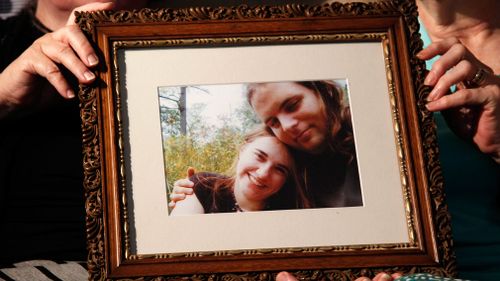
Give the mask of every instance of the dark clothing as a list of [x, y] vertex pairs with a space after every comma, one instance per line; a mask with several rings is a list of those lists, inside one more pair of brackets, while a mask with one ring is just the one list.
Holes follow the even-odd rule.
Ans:
[[500, 165], [496, 163], [488, 156], [480, 152], [471, 144], [457, 137], [447, 126], [441, 114], [435, 114], [438, 127], [438, 138], [440, 150], [440, 159], [445, 185], [446, 197], [451, 217], [455, 252], [457, 257], [457, 266], [460, 278], [476, 280], [500, 280]]
[[24, 10], [18, 15], [4, 20], [0, 19], [0, 44], [1, 48], [0, 50], [1, 54], [0, 59], [0, 69], [3, 70], [22, 53], [38, 38], [44, 35], [44, 29], [41, 24], [32, 20], [32, 12], [28, 10]]
[[344, 159], [340, 156], [329, 153], [325, 153], [318, 156], [304, 155], [300, 155], [304, 160], [307, 165], [305, 169], [304, 178], [312, 203], [313, 207], [319, 208], [338, 207], [345, 207], [362, 206], [363, 204], [357, 162], [355, 158], [351, 161]]
[[[0, 263], [9, 263], [22, 260], [35, 259], [86, 260], [85, 239], [85, 213], [83, 189], [81, 128], [77, 98], [71, 101], [65, 101], [54, 92], [54, 103], [42, 109], [32, 110], [27, 108], [0, 120], [0, 250]], [[44, 28], [34, 20], [33, 12], [23, 11], [20, 15], [4, 20], [0, 20], [0, 67], [2, 71], [38, 38], [44, 35]]]
[[235, 212], [237, 209], [233, 191], [230, 186], [220, 186], [217, 193], [213, 188], [217, 180], [228, 179], [228, 177], [219, 174], [211, 173], [198, 173], [189, 178], [194, 184], [194, 192], [204, 209], [205, 213], [212, 213]]

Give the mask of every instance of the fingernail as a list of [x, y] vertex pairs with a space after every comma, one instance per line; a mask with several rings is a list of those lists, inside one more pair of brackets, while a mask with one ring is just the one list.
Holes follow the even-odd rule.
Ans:
[[88, 59], [88, 62], [90, 66], [94, 66], [94, 65], [98, 64], [98, 59], [96, 55], [92, 54], [93, 55], [89, 55], [87, 59]]
[[277, 280], [282, 281], [291, 281], [296, 280], [290, 273], [286, 272], [281, 272], [278, 277]]
[[427, 101], [432, 101], [434, 100], [434, 96], [435, 96], [434, 90], [432, 90], [427, 97]]
[[394, 279], [388, 274], [384, 274], [381, 276], [381, 280], [388, 281], [390, 281]]
[[67, 93], [66, 94], [68, 98], [74, 98], [75, 96], [74, 92], [71, 90], [67, 90]]
[[424, 84], [427, 85], [432, 85], [434, 84], [436, 79], [435, 75], [431, 72], [430, 71], [424, 81]]
[[394, 273], [391, 275], [395, 280], [403, 276], [401, 273], [397, 272], [398, 273]]
[[87, 81], [91, 81], [91, 80], [95, 79], [95, 75], [91, 72], [90, 71], [86, 71], [84, 74], [84, 78], [85, 77]]
[[436, 97], [439, 90], [440, 89], [435, 87], [429, 94], [427, 98], [427, 101], [434, 101]]
[[427, 110], [432, 111], [433, 111], [434, 107], [434, 102], [430, 102], [425, 105], [427, 109]]

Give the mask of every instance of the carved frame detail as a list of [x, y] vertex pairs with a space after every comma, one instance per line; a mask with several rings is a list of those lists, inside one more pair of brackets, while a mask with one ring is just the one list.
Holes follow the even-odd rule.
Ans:
[[[94, 41], [98, 41], [98, 25], [104, 26], [108, 25], [198, 22], [233, 22], [249, 20], [266, 22], [270, 20], [343, 18], [353, 20], [357, 18], [395, 18], [405, 26], [403, 35], [397, 30], [378, 32], [352, 32], [325, 34], [313, 32], [291, 36], [229, 36], [216, 38], [202, 37], [183, 39], [114, 40], [105, 55], [114, 58], [111, 64], [113, 89], [115, 113], [113, 120], [103, 120], [103, 106], [108, 102], [103, 99], [100, 85], [81, 86], [79, 95], [82, 121], [84, 182], [86, 202], [86, 218], [88, 249], [88, 268], [91, 280], [115, 279], [120, 280], [274, 280], [277, 271], [235, 270], [231, 273], [224, 272], [223, 266], [214, 273], [190, 274], [183, 269], [181, 274], [167, 275], [155, 273], [164, 260], [187, 262], [208, 257], [215, 263], [228, 256], [232, 258], [249, 257], [248, 262], [252, 262], [253, 258], [265, 256], [282, 258], [288, 256], [342, 252], [406, 251], [427, 251], [422, 244], [427, 239], [436, 240], [437, 258], [434, 264], [410, 265], [385, 265], [363, 268], [363, 263], [356, 267], [330, 269], [324, 266], [308, 270], [297, 270], [292, 266], [284, 267], [302, 280], [351, 280], [360, 276], [373, 276], [379, 271], [412, 273], [425, 272], [445, 276], [455, 276], [455, 265], [451, 235], [450, 220], [445, 202], [442, 177], [438, 159], [438, 148], [432, 115], [425, 109], [425, 98], [430, 90], [423, 84], [425, 68], [424, 63], [416, 58], [416, 54], [422, 47], [415, 3], [411, 1], [396, 0], [370, 3], [333, 3], [320, 6], [290, 5], [273, 7], [267, 6], [250, 7], [245, 5], [237, 7], [141, 10], [132, 11], [77, 13], [77, 21], [83, 31]], [[179, 254], [135, 255], [130, 252], [129, 230], [125, 180], [120, 109], [118, 66], [115, 53], [121, 48], [152, 46], [180, 46], [216, 44], [243, 45], [271, 43], [310, 42], [343, 42], [364, 40], [383, 42], [393, 121], [400, 165], [401, 179], [411, 243], [394, 245], [369, 245], [353, 247], [299, 248]], [[114, 163], [105, 163], [106, 145], [103, 141], [103, 130], [113, 127], [118, 149]], [[424, 153], [420, 157], [424, 164], [419, 172], [427, 176], [417, 180], [411, 170], [415, 164], [406, 165], [414, 155], [410, 150], [414, 140], [419, 140]], [[119, 234], [110, 233], [108, 222], [109, 203], [111, 197], [117, 200], [122, 228]], [[118, 193], [112, 194], [105, 190], [107, 169], [109, 165], [115, 167], [119, 176], [120, 187]], [[394, 37], [400, 37], [408, 52], [408, 61], [394, 68], [395, 62], [404, 50], [394, 42]], [[397, 110], [407, 105], [396, 92], [412, 93], [413, 110]], [[417, 232], [418, 225], [427, 215], [435, 230], [424, 233]], [[417, 203], [415, 197], [428, 203], [429, 213], [415, 214]], [[413, 85], [400, 85], [405, 67], [412, 81]], [[145, 270], [134, 270], [134, 266], [152, 268], [152, 274], [142, 274]], [[414, 191], [408, 188], [411, 181], [425, 187]], [[97, 69], [98, 74], [107, 73], [110, 69]], [[113, 250], [109, 250], [112, 243], [119, 245]], [[122, 265], [132, 268], [120, 271]], [[411, 143], [403, 135], [410, 135]], [[122, 239], [112, 240], [116, 235]], [[434, 232], [435, 237], [428, 236]]]

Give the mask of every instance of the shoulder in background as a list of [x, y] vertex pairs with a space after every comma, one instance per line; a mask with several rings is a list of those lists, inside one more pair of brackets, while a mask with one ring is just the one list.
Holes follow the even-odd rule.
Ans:
[[[326, 3], [333, 2], [326, 0], [299, 0], [295, 1], [285, 0], [268, 0], [264, 1], [260, 0], [239, 0], [235, 1], [223, 0], [174, 0], [166, 2], [161, 0], [151, 0], [149, 6], [153, 8], [185, 8], [197, 6], [208, 7], [231, 6], [236, 6], [244, 4], [251, 6], [262, 5], [285, 5], [291, 3], [300, 3], [310, 5], [320, 5]], [[31, 1], [37, 1], [35, 0], [2, 0], [0, 3], [0, 18], [3, 19], [10, 17], [16, 14]], [[339, 2], [347, 2], [350, 0], [335, 0]], [[361, 2], [367, 2], [371, 0], [361, 0]]]
[[31, 1], [29, 0], [4, 0], [0, 1], [0, 17], [1, 19], [5, 19], [12, 16], [16, 14]]

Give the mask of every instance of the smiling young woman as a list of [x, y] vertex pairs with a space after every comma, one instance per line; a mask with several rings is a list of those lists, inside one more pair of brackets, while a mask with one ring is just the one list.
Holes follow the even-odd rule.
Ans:
[[309, 203], [305, 195], [302, 187], [299, 183], [294, 159], [287, 146], [264, 129], [260, 128], [246, 136], [245, 140], [239, 150], [239, 154], [232, 167], [231, 176], [226, 176], [214, 173], [197, 173], [188, 179], [194, 183], [194, 194], [187, 195], [185, 199], [178, 202], [171, 215], [179, 215], [230, 212], [255, 211], [302, 208], [309, 207]]

